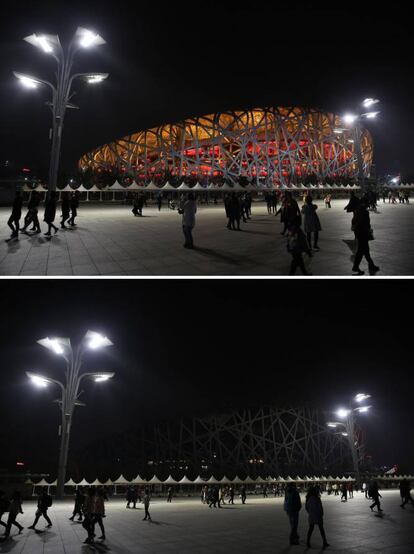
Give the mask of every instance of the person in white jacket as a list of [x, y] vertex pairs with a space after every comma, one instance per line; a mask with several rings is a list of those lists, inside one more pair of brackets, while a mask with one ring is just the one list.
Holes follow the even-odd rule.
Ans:
[[187, 200], [182, 203], [179, 210], [179, 213], [182, 214], [182, 223], [183, 231], [185, 239], [184, 248], [194, 249], [192, 231], [195, 225], [195, 215], [197, 211], [197, 204], [193, 193], [189, 193]]

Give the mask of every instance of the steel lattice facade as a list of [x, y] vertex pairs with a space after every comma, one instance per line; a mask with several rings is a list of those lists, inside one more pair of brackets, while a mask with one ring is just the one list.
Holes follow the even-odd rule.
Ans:
[[[169, 473], [196, 475], [213, 473], [218, 476], [253, 475], [321, 474], [325, 472], [351, 470], [352, 466], [350, 451], [345, 438], [328, 431], [324, 414], [311, 408], [291, 408], [281, 409], [269, 407], [237, 411], [223, 415], [216, 415], [204, 418], [189, 418], [161, 423], [149, 428], [144, 428], [136, 433], [114, 437], [108, 442], [100, 441], [82, 455], [101, 461], [100, 471], [110, 473], [110, 466], [104, 461], [113, 458], [114, 452], [123, 462], [122, 470], [143, 474], [167, 477]], [[362, 440], [359, 436], [361, 446], [359, 454], [362, 459]]]
[[[83, 156], [79, 162], [80, 170], [105, 171], [133, 176], [140, 184], [152, 180], [163, 184], [167, 178], [193, 178], [203, 182], [216, 179], [224, 179], [233, 183], [244, 177], [258, 183], [272, 183], [282, 185], [300, 181], [311, 175], [322, 181], [328, 178], [343, 178], [352, 179], [357, 176], [357, 161], [353, 131], [349, 130], [339, 134], [334, 133], [340, 125], [340, 119], [333, 114], [312, 109], [279, 107], [241, 111], [232, 111], [191, 118], [175, 124], [167, 124], [135, 133], [101, 147]], [[373, 143], [368, 131], [363, 128], [361, 139], [364, 173], [369, 176], [373, 155]]]

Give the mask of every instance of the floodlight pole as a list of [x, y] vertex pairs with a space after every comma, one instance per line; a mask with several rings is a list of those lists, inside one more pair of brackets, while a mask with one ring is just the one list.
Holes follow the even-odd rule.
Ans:
[[351, 410], [344, 423], [347, 435], [349, 445], [351, 452], [353, 465], [355, 476], [357, 486], [359, 486], [360, 480], [359, 459], [357, 445], [357, 438], [354, 412], [355, 411]]
[[361, 131], [360, 116], [358, 116], [356, 122], [354, 129], [354, 137], [356, 153], [357, 157], [358, 169], [358, 179], [362, 194], [365, 194], [365, 176], [363, 164], [363, 160], [361, 142]]

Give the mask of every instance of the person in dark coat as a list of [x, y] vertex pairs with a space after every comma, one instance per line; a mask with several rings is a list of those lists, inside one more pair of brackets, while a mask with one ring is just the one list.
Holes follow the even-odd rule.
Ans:
[[307, 547], [310, 548], [311, 546], [310, 541], [315, 525], [318, 525], [323, 542], [323, 548], [329, 547], [329, 543], [327, 541], [323, 524], [323, 509], [321, 500], [315, 488], [311, 486], [306, 497], [306, 501], [305, 506], [309, 516], [309, 527], [307, 535]]
[[21, 217], [22, 205], [23, 202], [20, 191], [16, 191], [15, 196], [13, 203], [12, 212], [8, 220], [8, 225], [12, 231], [11, 238], [17, 237], [19, 232], [19, 222]]
[[284, 236], [290, 225], [300, 226], [302, 222], [301, 213], [297, 202], [292, 196], [292, 192], [286, 192], [284, 198], [281, 208], [276, 212], [276, 216], [281, 212], [281, 221], [284, 225], [283, 231], [280, 233]]
[[301, 270], [303, 275], [312, 275], [306, 269], [303, 257], [303, 253], [305, 253], [310, 257], [312, 257], [312, 253], [305, 235], [302, 230], [298, 226], [291, 224], [288, 229], [287, 244], [287, 250], [292, 256], [292, 260], [289, 275], [295, 275], [298, 266]]
[[22, 505], [22, 500], [20, 491], [14, 491], [10, 502], [8, 508], [9, 514], [4, 536], [6, 540], [9, 537], [12, 525], [16, 526], [19, 530], [19, 534], [21, 534], [24, 528], [16, 519], [19, 514], [23, 514]]
[[78, 516], [78, 521], [81, 522], [83, 518], [83, 508], [85, 500], [85, 495], [84, 495], [82, 487], [78, 487], [75, 494], [75, 503], [73, 513], [71, 517], [69, 518], [72, 522], [77, 514]]
[[45, 205], [44, 220], [48, 226], [48, 232], [44, 233], [47, 237], [51, 235], [51, 230], [53, 227], [55, 235], [59, 229], [53, 223], [55, 218], [56, 212], [56, 192], [52, 191], [49, 195]]
[[70, 200], [69, 195], [66, 191], [62, 193], [61, 214], [61, 228], [66, 228], [65, 223], [70, 217]]
[[172, 502], [173, 492], [173, 490], [171, 486], [168, 488], [167, 495], [167, 502], [170, 503]]
[[133, 210], [132, 211], [134, 214], [134, 216], [142, 216], [142, 212], [144, 204], [144, 198], [142, 194], [137, 194], [134, 198], [133, 206]]
[[379, 498], [383, 497], [380, 495], [379, 491], [378, 484], [375, 480], [371, 485], [369, 491], [369, 496], [375, 501], [370, 506], [371, 512], [376, 505], [379, 513], [383, 511], [380, 506], [380, 502]]
[[240, 224], [241, 206], [240, 201], [236, 194], [232, 191], [229, 203], [229, 227], [236, 231], [236, 223], [237, 225], [237, 230], [240, 230]]
[[313, 232], [313, 250], [318, 251], [320, 250], [318, 246], [319, 231], [321, 231], [321, 225], [316, 211], [319, 207], [313, 203], [311, 196], [307, 195], [306, 198], [305, 205], [303, 206], [301, 211], [304, 217], [304, 232], [306, 233], [309, 246], [312, 246], [312, 234]]
[[29, 226], [31, 222], [33, 226], [32, 230], [37, 234], [41, 232], [40, 226], [37, 214], [38, 212], [38, 207], [40, 203], [40, 195], [36, 190], [32, 191], [28, 205], [28, 212], [25, 217], [24, 221], [24, 225], [20, 232], [26, 233], [27, 226]]
[[72, 226], [76, 226], [75, 219], [77, 215], [77, 209], [79, 205], [79, 201], [78, 192], [76, 191], [74, 192], [73, 192], [70, 200], [70, 204], [71, 216], [68, 221], [68, 224]]
[[368, 241], [372, 239], [372, 232], [370, 222], [370, 217], [367, 208], [367, 202], [364, 197], [359, 203], [355, 210], [352, 225], [358, 245], [354, 260], [352, 271], [357, 275], [362, 275], [365, 273], [358, 267], [364, 255], [368, 263], [370, 273], [373, 274], [379, 271], [379, 267], [375, 265], [370, 255], [369, 243]]
[[409, 481], [407, 479], [403, 479], [400, 484], [399, 487], [401, 497], [403, 502], [399, 507], [404, 508], [406, 504], [410, 502], [414, 508], [414, 500], [410, 494], [411, 488]]
[[245, 485], [242, 485], [241, 488], [241, 495], [240, 493], [242, 504], [245, 504], [246, 498], [246, 490]]
[[298, 492], [295, 483], [288, 483], [285, 493], [284, 509], [288, 515], [291, 529], [289, 540], [291, 545], [299, 545], [299, 536], [297, 530], [298, 529], [299, 515], [302, 505], [299, 493]]
[[53, 525], [47, 513], [48, 508], [52, 505], [52, 498], [47, 491], [47, 487], [43, 487], [41, 493], [39, 494], [37, 508], [34, 523], [27, 529], [34, 529], [39, 520], [42, 515], [47, 522], [47, 527], [49, 528]]
[[229, 492], [229, 504], [235, 505], [234, 504], [234, 489], [233, 485], [230, 485]]

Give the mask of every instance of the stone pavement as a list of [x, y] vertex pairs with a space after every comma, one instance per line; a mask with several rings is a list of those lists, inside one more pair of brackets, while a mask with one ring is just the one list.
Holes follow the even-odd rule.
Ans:
[[[39, 275], [66, 276], [70, 275], [81, 276], [113, 275], [160, 276], [191, 275], [197, 276], [288, 275], [290, 257], [286, 250], [286, 239], [280, 235], [281, 227], [279, 219], [267, 214], [264, 203], [253, 203], [253, 215], [240, 232], [227, 230], [223, 206], [199, 206], [194, 237], [196, 250], [184, 250], [180, 215], [175, 211], [168, 211], [166, 207], [159, 213], [155, 207], [144, 208], [144, 217], [133, 217], [130, 206], [112, 205], [80, 205], [76, 230], [61, 230], [49, 240], [41, 234], [31, 236], [21, 235], [20, 240], [5, 241], [10, 236], [7, 224], [9, 209], [0, 208], [0, 276], [34, 276]], [[380, 268], [379, 276], [414, 275], [414, 265], [414, 204], [389, 205], [380, 203], [378, 214], [370, 214], [376, 240], [370, 242], [373, 259]], [[320, 252], [314, 254], [311, 269], [314, 275], [351, 276], [353, 235], [350, 229], [351, 216], [344, 211], [345, 200], [334, 200], [332, 209], [327, 209], [319, 202], [319, 214], [323, 230], [320, 235]], [[367, 271], [366, 262], [362, 261], [361, 267]], [[41, 223], [43, 233], [46, 224]], [[43, 217], [41, 209], [39, 220]]]
[[[201, 504], [198, 498], [186, 499], [175, 499], [168, 505], [165, 499], [154, 499], [150, 507], [153, 522], [142, 521], [143, 508], [126, 510], [124, 501], [111, 499], [106, 504], [107, 516], [104, 520], [107, 539], [105, 543], [94, 546], [82, 545], [87, 533], [80, 524], [67, 520], [74, 505], [70, 502], [56, 502], [49, 511], [54, 527], [43, 530], [45, 522], [42, 518], [38, 525], [40, 532], [25, 529], [21, 536], [13, 529], [11, 539], [0, 544], [0, 552], [11, 552], [15, 554], [88, 554], [94, 552], [120, 554], [254, 554], [287, 554], [321, 552], [321, 540], [318, 529], [314, 530], [311, 549], [306, 548], [307, 517], [303, 507], [300, 515], [299, 532], [301, 540], [299, 546], [288, 546], [289, 529], [288, 520], [284, 512], [282, 498], [262, 498], [248, 496], [246, 504], [242, 506], [238, 498], [234, 506], [226, 506], [219, 510]], [[322, 495], [325, 517], [325, 529], [330, 546], [326, 551], [341, 554], [368, 554], [372, 553], [403, 554], [414, 552], [414, 508], [407, 506], [404, 510], [399, 507], [400, 499], [398, 491], [383, 491], [382, 506], [384, 510], [382, 515], [369, 510], [369, 502], [360, 492], [346, 503], [341, 503], [338, 497]], [[25, 502], [23, 508], [25, 513], [18, 520], [26, 527], [32, 523], [35, 506], [35, 502]], [[95, 532], [100, 536], [98, 527]]]

